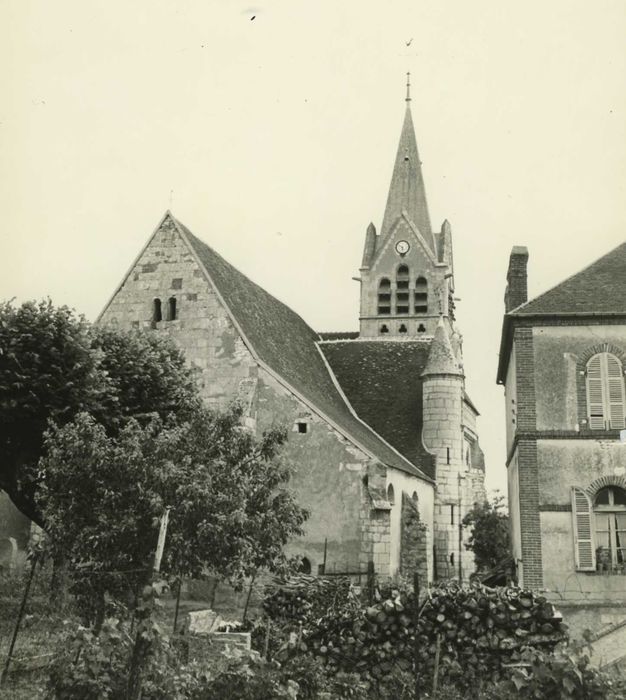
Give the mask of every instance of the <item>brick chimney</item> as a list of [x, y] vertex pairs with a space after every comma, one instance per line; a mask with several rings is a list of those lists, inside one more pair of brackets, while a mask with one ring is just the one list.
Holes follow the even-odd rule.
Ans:
[[504, 298], [505, 304], [505, 312], [508, 312], [526, 302], [528, 298], [527, 283], [527, 273], [528, 249], [524, 246], [514, 246], [511, 251], [507, 276], [507, 285]]

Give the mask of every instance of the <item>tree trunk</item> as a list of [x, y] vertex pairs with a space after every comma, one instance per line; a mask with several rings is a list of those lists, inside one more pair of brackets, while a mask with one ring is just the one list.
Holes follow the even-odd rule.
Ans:
[[49, 603], [52, 608], [58, 610], [63, 610], [67, 606], [68, 600], [68, 591], [69, 587], [68, 568], [67, 561], [64, 555], [59, 553], [54, 556], [52, 560], [53, 568], [50, 586]]
[[94, 634], [98, 637], [105, 619], [105, 613], [106, 609], [104, 591], [99, 591], [95, 594], [94, 607]]

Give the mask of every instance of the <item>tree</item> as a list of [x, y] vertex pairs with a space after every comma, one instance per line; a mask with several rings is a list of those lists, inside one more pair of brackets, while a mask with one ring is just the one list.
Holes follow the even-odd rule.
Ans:
[[486, 500], [482, 503], [475, 503], [473, 507], [465, 516], [462, 523], [464, 528], [471, 528], [471, 533], [468, 541], [465, 546], [474, 553], [476, 567], [479, 572], [491, 569], [510, 556], [509, 518], [505, 510], [504, 497], [497, 493], [490, 501]]
[[141, 679], [154, 639], [152, 611], [154, 592], [152, 565], [161, 516], [169, 509], [169, 524], [161, 571], [170, 577], [197, 576], [209, 570], [238, 586], [261, 566], [276, 571], [285, 561], [282, 549], [290, 537], [300, 534], [307, 515], [286, 489], [290, 467], [279, 458], [277, 451], [286, 438], [286, 431], [268, 431], [259, 441], [241, 426], [241, 407], [235, 406], [221, 415], [199, 405], [185, 424], [169, 425], [155, 415], [142, 426], [135, 418], [127, 422], [117, 436], [108, 436], [105, 428], [84, 412], [63, 426], [51, 426], [45, 437], [45, 455], [40, 464], [40, 498], [53, 552], [60, 552], [69, 560], [74, 589], [83, 601], [95, 601], [95, 609], [91, 611], [97, 631], [104, 618], [104, 594], [120, 599], [129, 592], [135, 593], [135, 616], [138, 622], [129, 671], [128, 698], [138, 698], [141, 693]]
[[83, 410], [97, 417], [110, 435], [117, 434], [130, 418], [145, 420], [149, 414], [156, 413], [162, 417], [172, 413], [184, 419], [199, 401], [192, 370], [187, 367], [182, 352], [170, 341], [153, 334], [129, 333], [92, 326], [67, 307], [55, 307], [49, 301], [27, 302], [18, 307], [9, 302], [0, 303], [0, 488], [6, 491], [20, 510], [40, 525], [45, 525], [35, 498], [37, 488], [37, 465], [42, 453], [44, 432], [49, 420], [62, 426]]
[[162, 562], [163, 575], [198, 577], [209, 570], [237, 586], [262, 566], [274, 571], [285, 561], [282, 550], [289, 538], [300, 533], [307, 515], [286, 488], [291, 468], [277, 456], [287, 433], [271, 430], [258, 441], [240, 425], [241, 409], [235, 406], [223, 414], [198, 406], [187, 423], [169, 426], [156, 416], [144, 425], [133, 419], [115, 436], [109, 436], [103, 426], [85, 413], [63, 426], [52, 426], [45, 438], [45, 455], [40, 462], [40, 501], [53, 551], [63, 552], [69, 561], [75, 592], [102, 602], [105, 593], [119, 599], [149, 583], [161, 515], [170, 507], [166, 546]]

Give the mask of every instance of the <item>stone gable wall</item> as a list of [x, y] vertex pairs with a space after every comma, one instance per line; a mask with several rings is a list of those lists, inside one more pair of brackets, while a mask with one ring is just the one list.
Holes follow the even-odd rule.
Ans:
[[[141, 256], [103, 314], [101, 323], [129, 329], [133, 328], [167, 335], [181, 346], [191, 364], [196, 368], [202, 396], [209, 405], [224, 409], [236, 396], [244, 403], [246, 426], [260, 434], [269, 427], [284, 426], [288, 431], [288, 439], [280, 457], [294, 465], [294, 475], [290, 484], [301, 504], [310, 510], [311, 516], [305, 526], [306, 534], [288, 545], [288, 552], [307, 557], [314, 574], [322, 563], [326, 545], [326, 570], [366, 569], [367, 560], [374, 560], [377, 574], [389, 576], [391, 550], [399, 547], [400, 532], [393, 536], [399, 540], [392, 543], [389, 514], [375, 509], [365, 481], [370, 458], [292, 393], [270, 372], [258, 364], [240, 336], [234, 324], [171, 220], [166, 219]], [[177, 319], [154, 323], [152, 319], [154, 297], [162, 299], [164, 319], [169, 296], [177, 298]], [[425, 484], [406, 475], [421, 492]], [[306, 423], [306, 432], [300, 434], [297, 423]]]

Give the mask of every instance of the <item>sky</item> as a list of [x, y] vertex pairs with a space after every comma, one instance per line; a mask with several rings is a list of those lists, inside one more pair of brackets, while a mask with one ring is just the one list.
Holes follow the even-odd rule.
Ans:
[[467, 390], [480, 411], [479, 430], [486, 457], [488, 486], [506, 491], [503, 390], [495, 382], [508, 255], [513, 244], [529, 247], [529, 292], [532, 297], [548, 289], [623, 242], [626, 235], [626, 4], [621, 0], [526, 0], [392, 0], [384, 2], [274, 0], [253, 5], [232, 0], [62, 0], [0, 0], [0, 204], [4, 221], [0, 243], [0, 299], [53, 299], [94, 320], [167, 209], [244, 273], [294, 309], [317, 331], [358, 329], [358, 272], [366, 227], [370, 221], [380, 228], [404, 111], [405, 73], [411, 71], [413, 114], [433, 228], [447, 218], [452, 224], [458, 325], [463, 335]]

